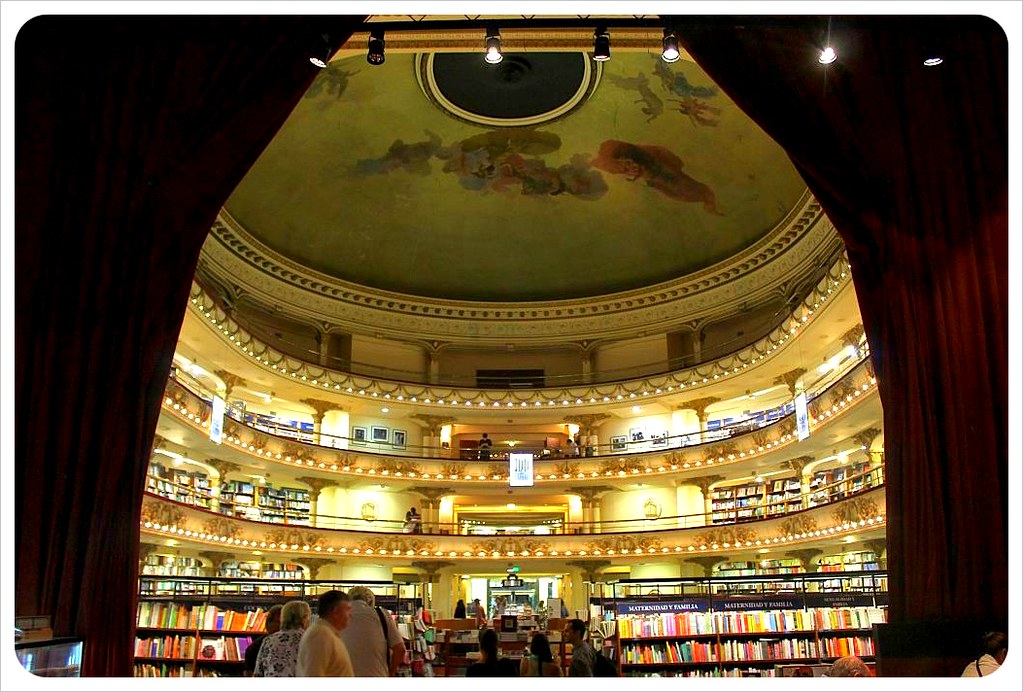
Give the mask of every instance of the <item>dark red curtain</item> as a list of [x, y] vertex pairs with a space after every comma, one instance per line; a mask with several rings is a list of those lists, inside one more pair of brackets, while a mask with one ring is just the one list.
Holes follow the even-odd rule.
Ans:
[[359, 25], [362, 17], [39, 17], [22, 27], [16, 42], [16, 341], [16, 610], [19, 615], [51, 614], [55, 634], [86, 637], [83, 675], [131, 676], [141, 500], [145, 473], [163, 391], [199, 250], [220, 206], [272, 138], [318, 71], [307, 59], [326, 33], [335, 49]]
[[[839, 60], [827, 67], [816, 61], [829, 29], [828, 17], [752, 18], [675, 18], [683, 43], [699, 65], [787, 152], [845, 241], [884, 405], [891, 623], [970, 620], [1005, 624], [1008, 616], [1008, 46], [1002, 29], [987, 17], [832, 17], [829, 32]], [[922, 65], [928, 51], [941, 53], [945, 63], [932, 68]]]

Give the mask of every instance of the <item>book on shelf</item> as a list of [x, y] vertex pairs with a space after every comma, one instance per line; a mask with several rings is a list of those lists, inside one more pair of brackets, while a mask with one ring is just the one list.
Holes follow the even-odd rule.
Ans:
[[200, 644], [197, 658], [201, 661], [218, 660], [216, 661], [227, 660], [225, 651], [226, 641], [225, 637], [202, 637]]

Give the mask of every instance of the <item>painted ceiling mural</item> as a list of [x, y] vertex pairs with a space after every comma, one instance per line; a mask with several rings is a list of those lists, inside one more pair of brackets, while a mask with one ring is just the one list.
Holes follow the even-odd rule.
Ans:
[[[547, 97], [560, 73], [529, 54], [508, 61], [505, 73], [483, 73], [494, 66], [450, 69], [436, 56], [393, 55], [384, 65], [369, 67], [361, 56], [335, 61], [323, 70], [273, 141], [224, 206], [248, 231], [273, 249], [311, 268], [354, 283], [415, 295], [468, 300], [531, 301], [592, 296], [646, 286], [685, 275], [732, 256], [764, 236], [793, 208], [805, 187], [784, 152], [753, 123], [691, 62], [667, 65], [654, 54], [622, 52], [600, 66], [575, 53], [557, 58], [579, 82], [564, 89], [572, 100], [559, 111], [546, 102], [538, 115], [490, 113], [487, 98], [528, 107], [530, 92]], [[464, 89], [448, 103], [444, 80]]]

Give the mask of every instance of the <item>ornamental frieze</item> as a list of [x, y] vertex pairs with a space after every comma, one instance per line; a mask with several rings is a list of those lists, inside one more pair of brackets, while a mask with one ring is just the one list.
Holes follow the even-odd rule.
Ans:
[[748, 541], [753, 542], [759, 539], [756, 531], [748, 527], [723, 527], [697, 534], [693, 540], [693, 545], [697, 547], [715, 547], [720, 546], [725, 547], [736, 546]]
[[574, 476], [579, 473], [580, 465], [578, 461], [572, 460], [563, 460], [556, 463], [555, 467], [557, 474], [564, 476], [566, 475], [570, 476]]
[[499, 480], [507, 477], [508, 469], [508, 465], [500, 463], [491, 463], [486, 468], [486, 475], [490, 478]]
[[831, 516], [838, 523], [863, 521], [881, 515], [877, 504], [872, 498], [855, 498], [850, 500], [844, 501], [835, 506]]
[[388, 459], [378, 462], [375, 468], [377, 472], [383, 475], [408, 476], [422, 475], [423, 470], [420, 464], [409, 461], [401, 460]]
[[613, 458], [601, 460], [600, 469], [601, 473], [605, 473], [609, 472], [613, 474], [624, 473], [641, 472], [646, 468], [645, 463], [638, 459], [634, 458]]
[[616, 535], [608, 536], [586, 543], [586, 549], [594, 553], [618, 553], [623, 554], [628, 553], [647, 552], [651, 549], [658, 550], [663, 546], [660, 537], [654, 537], [644, 534], [638, 535]]
[[203, 523], [203, 532], [212, 535], [224, 536], [232, 539], [241, 535], [241, 527], [235, 522], [222, 517], [215, 517]]
[[798, 535], [813, 532], [818, 529], [818, 525], [817, 520], [812, 516], [804, 513], [782, 521], [778, 527], [778, 536]]
[[502, 555], [533, 554], [537, 552], [549, 552], [551, 548], [550, 543], [539, 539], [507, 537], [491, 539], [470, 543], [469, 551], [478, 555], [483, 554], [491, 555], [498, 554]]
[[734, 441], [711, 446], [702, 453], [705, 460], [718, 461], [724, 461], [732, 457], [737, 456], [740, 452]]
[[266, 531], [264, 540], [269, 544], [289, 546], [290, 545], [294, 550], [306, 546], [314, 547], [320, 545], [324, 541], [323, 536], [316, 532], [308, 531], [281, 529]]
[[153, 500], [147, 499], [143, 503], [141, 514], [142, 521], [165, 526], [175, 526], [181, 528], [188, 528], [184, 526], [185, 513], [179, 508], [171, 504], [168, 504]]

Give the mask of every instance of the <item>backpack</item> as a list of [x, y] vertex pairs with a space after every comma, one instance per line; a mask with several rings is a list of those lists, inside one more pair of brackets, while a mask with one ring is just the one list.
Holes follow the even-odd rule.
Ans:
[[598, 650], [595, 654], [593, 669], [593, 675], [596, 677], [618, 677], [618, 672], [616, 664]]

